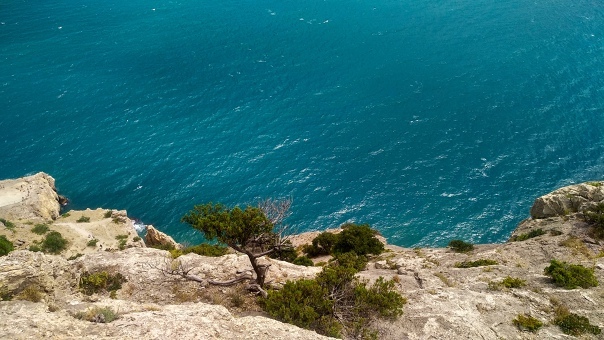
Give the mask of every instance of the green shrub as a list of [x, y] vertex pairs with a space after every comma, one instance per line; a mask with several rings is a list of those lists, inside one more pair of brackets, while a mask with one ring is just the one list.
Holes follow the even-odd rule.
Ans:
[[487, 259], [478, 259], [480, 260], [472, 261], [465, 261], [456, 263], [455, 266], [457, 268], [469, 268], [476, 267], [493, 265], [497, 265], [498, 263], [499, 262], [493, 260]]
[[314, 262], [312, 260], [305, 256], [299, 256], [292, 261], [293, 264], [305, 266], [314, 266]]
[[[261, 300], [262, 307], [271, 315], [282, 321], [294, 324], [300, 327], [313, 329], [321, 334], [338, 337], [344, 332], [348, 338], [356, 338], [378, 334], [370, 329], [371, 322], [377, 318], [395, 318], [401, 315], [403, 306], [406, 300], [394, 290], [395, 282], [387, 281], [380, 277], [373, 285], [368, 286], [367, 282], [361, 281], [355, 278], [356, 269], [351, 266], [343, 266], [337, 260], [332, 262], [321, 271], [314, 280], [299, 280], [294, 282], [288, 281], [280, 291], [269, 290], [267, 298]], [[341, 260], [342, 263], [353, 264], [352, 257], [359, 257], [352, 252], [343, 257], [349, 260]]]
[[529, 315], [524, 315], [520, 314], [513, 320], [513, 324], [523, 331], [537, 332], [543, 325], [543, 323], [539, 320]]
[[384, 250], [384, 245], [374, 236], [377, 235], [377, 231], [373, 229], [372, 230], [368, 224], [359, 225], [353, 224], [346, 224], [341, 227], [343, 230], [337, 235], [337, 239], [333, 246], [332, 251], [334, 253], [345, 253], [353, 251], [359, 255], [365, 255], [369, 254], [380, 255]]
[[451, 240], [448, 245], [453, 251], [463, 253], [471, 251], [474, 249], [474, 245], [465, 241], [456, 239], [457, 240]]
[[99, 240], [97, 239], [92, 239], [88, 241], [87, 244], [88, 247], [96, 247], [97, 244]]
[[164, 250], [169, 251], [175, 250], [175, 249], [174, 245], [170, 244], [159, 244], [155, 245], [148, 245], [148, 247], [156, 249]]
[[90, 222], [90, 217], [81, 216], [80, 218], [75, 221], [78, 223], [85, 223]]
[[228, 251], [228, 247], [216, 244], [201, 243], [195, 246], [186, 247], [182, 250], [183, 254], [194, 253], [198, 255], [212, 257], [219, 257], [225, 255]]
[[292, 245], [290, 241], [286, 241], [284, 246], [286, 247], [282, 248], [274, 249], [276, 250], [268, 255], [271, 258], [292, 263], [298, 256], [297, 252]]
[[53, 254], [57, 254], [66, 249], [68, 242], [58, 231], [52, 231], [47, 234], [45, 238], [41, 244], [41, 249], [45, 252]]
[[35, 252], [41, 252], [42, 250], [39, 245], [37, 245], [33, 244], [35, 245], [29, 245], [31, 246], [27, 249], [30, 251]]
[[85, 254], [79, 253], [76, 254], [71, 256], [67, 259], [69, 261], [74, 260], [84, 255]]
[[507, 277], [503, 279], [501, 283], [503, 287], [510, 288], [518, 288], [522, 287], [526, 285], [526, 281], [519, 278], [515, 278], [508, 276]]
[[37, 224], [30, 230], [34, 233], [40, 235], [44, 234], [49, 231], [49, 227], [45, 224]]
[[549, 231], [550, 235], [554, 236], [558, 236], [563, 234], [564, 233], [560, 231], [555, 229], [552, 229]]
[[0, 286], [0, 301], [8, 301], [12, 300], [13, 296], [12, 292], [9, 291], [7, 287], [3, 286]]
[[604, 239], [604, 203], [600, 203], [592, 208], [583, 211], [583, 215], [585, 219], [594, 229], [594, 236], [597, 238]]
[[523, 241], [536, 237], [546, 234], [547, 233], [540, 228], [539, 229], [533, 230], [527, 233], [525, 233], [515, 236], [511, 238], [511, 241]]
[[4, 256], [8, 254], [10, 252], [14, 250], [14, 246], [12, 242], [11, 241], [7, 239], [5, 235], [0, 235], [0, 256]]
[[97, 323], [110, 323], [118, 318], [118, 314], [109, 307], [95, 307], [85, 312], [79, 312], [74, 316], [79, 319]]
[[323, 232], [312, 240], [312, 244], [308, 244], [303, 247], [303, 252], [307, 254], [310, 257], [314, 257], [331, 254], [332, 249], [339, 236], [330, 232]]
[[95, 272], [93, 273], [85, 272], [81, 275], [79, 283], [80, 288], [86, 295], [90, 295], [104, 291], [113, 291], [117, 290], [121, 288], [123, 283], [127, 282], [126, 278], [120, 273], [111, 274], [106, 271], [102, 271], [100, 272]]
[[559, 326], [562, 331], [566, 334], [570, 335], [577, 336], [581, 335], [585, 333], [590, 333], [595, 335], [599, 335], [601, 333], [601, 329], [597, 326], [590, 324], [589, 319], [585, 317], [572, 313], [567, 313], [569, 314], [558, 316], [554, 321], [555, 324]]
[[112, 211], [110, 210], [106, 211], [104, 214], [104, 218], [111, 218], [112, 216]]
[[60, 216], [63, 218], [66, 218], [70, 216], [70, 213], [68, 212], [64, 213]]
[[133, 239], [133, 242], [137, 242], [141, 241], [141, 237], [137, 236], [136, 235]]
[[364, 270], [368, 262], [367, 257], [362, 255], [358, 255], [354, 252], [346, 252], [348, 253], [335, 254], [329, 262], [331, 266], [335, 265], [347, 268], [353, 268], [356, 272]]
[[587, 288], [598, 286], [598, 282], [594, 274], [594, 270], [585, 267], [581, 265], [568, 264], [568, 263], [555, 260], [551, 260], [550, 265], [544, 269], [546, 275], [551, 277], [556, 285], [568, 289], [573, 289], [578, 287]]
[[16, 226], [14, 223], [2, 218], [0, 218], [0, 222], [2, 222], [6, 228], [14, 232], [14, 230]]

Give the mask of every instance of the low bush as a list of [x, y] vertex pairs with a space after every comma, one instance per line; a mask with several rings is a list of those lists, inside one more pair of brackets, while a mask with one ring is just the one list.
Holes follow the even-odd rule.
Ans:
[[174, 259], [180, 256], [185, 254], [194, 253], [198, 255], [212, 257], [219, 257], [225, 255], [228, 251], [228, 247], [220, 245], [215, 245], [203, 243], [194, 246], [187, 247], [183, 249], [174, 249], [172, 245], [172, 247], [167, 246], [166, 248], [173, 248], [171, 249], [163, 249], [169, 251]]
[[2, 218], [0, 218], [0, 222], [3, 223], [6, 228], [14, 232], [14, 230], [16, 226], [13, 222], [7, 220]]
[[505, 288], [508, 289], [514, 288], [518, 288], [522, 287], [526, 285], [526, 281], [519, 278], [515, 278], [508, 276], [499, 282], [489, 282], [488, 286], [490, 290], [501, 290]]
[[85, 254], [79, 253], [76, 254], [71, 256], [67, 259], [69, 261], [74, 260], [84, 255]]
[[559, 307], [556, 311], [556, 315], [554, 320], [554, 324], [556, 324], [561, 329], [563, 333], [574, 336], [579, 336], [586, 333], [590, 333], [595, 335], [599, 335], [601, 333], [601, 329], [597, 326], [590, 324], [589, 319], [570, 312], [565, 307]]
[[585, 219], [594, 229], [593, 235], [597, 238], [604, 239], [604, 203], [600, 203], [592, 208], [583, 211], [583, 215]]
[[529, 315], [526, 315], [520, 314], [513, 320], [513, 324], [523, 331], [536, 332], [543, 326], [543, 323], [539, 320]]
[[356, 272], [364, 270], [368, 262], [367, 257], [362, 255], [358, 255], [354, 252], [346, 252], [348, 253], [335, 254], [329, 262], [331, 266], [335, 265], [347, 268], [353, 268]]
[[305, 266], [314, 266], [314, 262], [312, 260], [305, 256], [299, 256], [292, 261], [293, 264]]
[[511, 238], [511, 241], [523, 241], [540, 236], [545, 234], [547, 233], [540, 228], [539, 229], [533, 230], [527, 233], [525, 233], [515, 236]]
[[471, 243], [466, 242], [462, 240], [456, 240], [458, 239], [454, 240], [451, 240], [448, 245], [452, 250], [456, 252], [463, 253], [471, 251], [474, 249], [474, 245]]
[[469, 268], [476, 267], [493, 265], [497, 265], [498, 263], [499, 262], [493, 260], [487, 259], [478, 259], [480, 260], [472, 261], [465, 261], [456, 263], [455, 266], [457, 268]]
[[95, 307], [85, 312], [79, 312], [74, 316], [79, 319], [97, 323], [109, 323], [117, 319], [118, 319], [118, 314], [109, 307]]
[[314, 257], [331, 254], [332, 249], [339, 236], [330, 232], [323, 232], [312, 240], [312, 244], [308, 244], [303, 247], [303, 251], [310, 257]]
[[277, 249], [273, 252], [268, 255], [271, 258], [275, 259], [292, 263], [298, 257], [298, 253], [297, 252], [292, 245], [290, 241], [286, 241], [285, 243], [285, 247]]
[[41, 252], [42, 250], [39, 245], [33, 244], [34, 245], [29, 245], [31, 246], [27, 249], [30, 251], [35, 252]]
[[109, 292], [117, 290], [121, 288], [123, 283], [127, 282], [126, 278], [120, 273], [111, 274], [105, 271], [91, 273], [87, 272], [83, 273], [80, 278], [79, 285], [80, 289], [87, 295], [91, 295], [95, 293], [99, 293], [105, 291]]
[[337, 337], [344, 335], [350, 338], [355, 338], [375, 335], [370, 326], [372, 321], [378, 318], [396, 318], [402, 314], [402, 307], [406, 301], [401, 295], [394, 290], [395, 282], [387, 281], [380, 277], [373, 285], [368, 286], [367, 282], [355, 278], [356, 268], [342, 264], [355, 262], [350, 260], [357, 254], [352, 253], [332, 262], [324, 268], [315, 279], [304, 279], [293, 282], [289, 280], [281, 290], [269, 290], [267, 298], [261, 300], [261, 304], [264, 310], [277, 319], [305, 328], [313, 329], [321, 334]]
[[90, 222], [90, 217], [81, 216], [80, 218], [75, 221], [78, 223], [85, 223]]
[[136, 235], [133, 239], [134, 242], [138, 242], [141, 241], [141, 237], [137, 236]]
[[355, 224], [346, 224], [340, 227], [343, 229], [337, 236], [336, 242], [334, 244], [331, 252], [335, 254], [340, 253], [345, 253], [353, 251], [358, 255], [366, 255], [370, 254], [379, 255], [384, 251], [384, 245], [375, 236], [379, 233], [375, 230], [370, 228], [368, 224], [359, 225]]
[[43, 299], [43, 295], [39, 288], [35, 286], [31, 285], [29, 286], [28, 286], [19, 293], [15, 298], [19, 300], [24, 300], [34, 302], [39, 302]]
[[104, 214], [104, 218], [111, 218], [112, 216], [112, 211], [110, 210], [106, 211]]
[[551, 277], [556, 285], [568, 289], [574, 289], [578, 287], [585, 288], [595, 287], [599, 284], [594, 274], [594, 270], [585, 267], [581, 265], [570, 264], [565, 262], [561, 262], [556, 260], [551, 260], [550, 266], [546, 267], [544, 271], [546, 275]]
[[61, 215], [62, 218], [66, 218], [70, 216], [70, 214], [71, 213], [67, 212], [62, 214]]
[[45, 238], [41, 244], [41, 250], [45, 252], [53, 254], [57, 254], [67, 248], [68, 241], [65, 239], [63, 237], [58, 231], [52, 231], [47, 234]]
[[36, 233], [34, 234], [42, 235], [48, 232], [49, 231], [49, 227], [45, 224], [36, 224], [31, 230], [31, 232]]
[[96, 247], [97, 244], [99, 240], [97, 239], [92, 239], [88, 241], [87, 244], [88, 247]]
[[0, 256], [4, 256], [8, 254], [10, 252], [14, 250], [14, 246], [12, 242], [11, 241], [7, 239], [5, 235], [0, 235]]

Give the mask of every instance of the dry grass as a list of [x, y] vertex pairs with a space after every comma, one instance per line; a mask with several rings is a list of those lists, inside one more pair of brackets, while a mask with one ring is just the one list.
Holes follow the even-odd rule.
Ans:
[[573, 255], [578, 255], [580, 254], [584, 256], [589, 259], [593, 258], [594, 255], [589, 249], [582, 241], [582, 240], [574, 236], [569, 236], [568, 238], [560, 242], [559, 245], [572, 249]]

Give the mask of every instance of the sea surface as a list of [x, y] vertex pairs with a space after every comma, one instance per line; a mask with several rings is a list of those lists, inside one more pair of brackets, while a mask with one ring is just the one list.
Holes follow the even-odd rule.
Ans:
[[178, 221], [193, 205], [212, 201], [233, 205], [255, 204], [262, 198], [293, 198], [292, 214], [287, 221], [297, 231], [329, 229], [346, 222], [369, 223], [395, 244], [405, 246], [442, 246], [455, 237], [477, 243], [505, 241], [519, 222], [527, 217], [534, 198], [565, 185], [604, 178], [604, 2], [591, 0], [226, 0], [141, 1], [91, 0], [4, 0], [0, 2], [0, 178], [13, 178], [44, 171], [56, 178], [59, 191], [71, 199], [70, 209], [105, 207], [128, 210], [128, 214], [175, 236], [177, 241], [194, 243], [201, 239], [197, 232]]

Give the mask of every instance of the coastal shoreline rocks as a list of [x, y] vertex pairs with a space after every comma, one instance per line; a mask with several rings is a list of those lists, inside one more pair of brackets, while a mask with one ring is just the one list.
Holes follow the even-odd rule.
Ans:
[[[11, 231], [0, 224], [0, 232], [10, 239], [23, 241], [16, 250], [0, 258], [0, 296], [13, 296], [12, 301], [0, 301], [0, 338], [137, 338], [143, 336], [153, 339], [167, 336], [188, 339], [206, 338], [221, 339], [245, 338], [264, 339], [322, 339], [318, 334], [270, 319], [259, 309], [253, 309], [254, 297], [242, 295], [242, 306], [233, 302], [241, 290], [217, 287], [166, 276], [162, 269], [176, 264], [167, 251], [145, 247], [125, 211], [102, 209], [73, 211], [67, 216], [58, 216], [58, 201], [51, 176], [37, 173], [34, 178], [0, 181], [0, 217], [15, 223]], [[554, 310], [560, 305], [581, 316], [587, 317], [593, 325], [604, 327], [604, 290], [602, 286], [569, 290], [555, 286], [543, 270], [554, 259], [593, 268], [597, 281], [604, 281], [604, 244], [591, 236], [590, 226], [583, 220], [581, 210], [602, 201], [600, 182], [590, 182], [560, 189], [536, 199], [530, 217], [520, 223], [506, 243], [477, 245], [472, 252], [458, 253], [448, 248], [404, 248], [389, 245], [383, 254], [370, 258], [367, 268], [358, 274], [359, 278], [371, 282], [380, 277], [394, 281], [396, 289], [407, 298], [403, 316], [397, 320], [381, 320], [374, 325], [382, 339], [568, 339], [553, 322]], [[178, 258], [178, 263], [191, 269], [191, 273], [202, 279], [225, 280], [235, 273], [250, 270], [249, 262], [243, 254], [230, 254], [220, 257], [210, 257], [188, 254]], [[70, 241], [68, 249], [58, 255], [27, 251], [28, 247], [43, 237], [29, 232], [36, 223], [43, 223], [65, 235]], [[126, 281], [111, 297], [108, 292], [85, 295], [79, 287], [83, 274], [103, 271], [122, 274]], [[260, 260], [272, 265], [266, 279], [278, 286], [289, 280], [314, 277], [322, 268], [298, 266], [264, 257]], [[77, 314], [95, 307], [119, 311], [119, 318], [111, 323], [97, 324], [75, 318]], [[521, 331], [511, 321], [521, 314], [531, 315], [545, 324], [537, 333]], [[489, 266], [458, 268], [458, 263], [486, 259], [497, 263]], [[499, 285], [507, 277], [524, 280], [524, 287], [506, 288]], [[23, 293], [34, 288], [40, 295], [39, 302], [22, 301]], [[317, 232], [298, 235], [294, 239], [297, 246], [310, 242]], [[95, 247], [88, 246], [89, 240], [98, 240]], [[597, 339], [596, 335], [583, 335], [584, 339]], [[526, 239], [521, 236], [533, 233], [538, 236]], [[22, 199], [28, 189], [32, 198]]]

